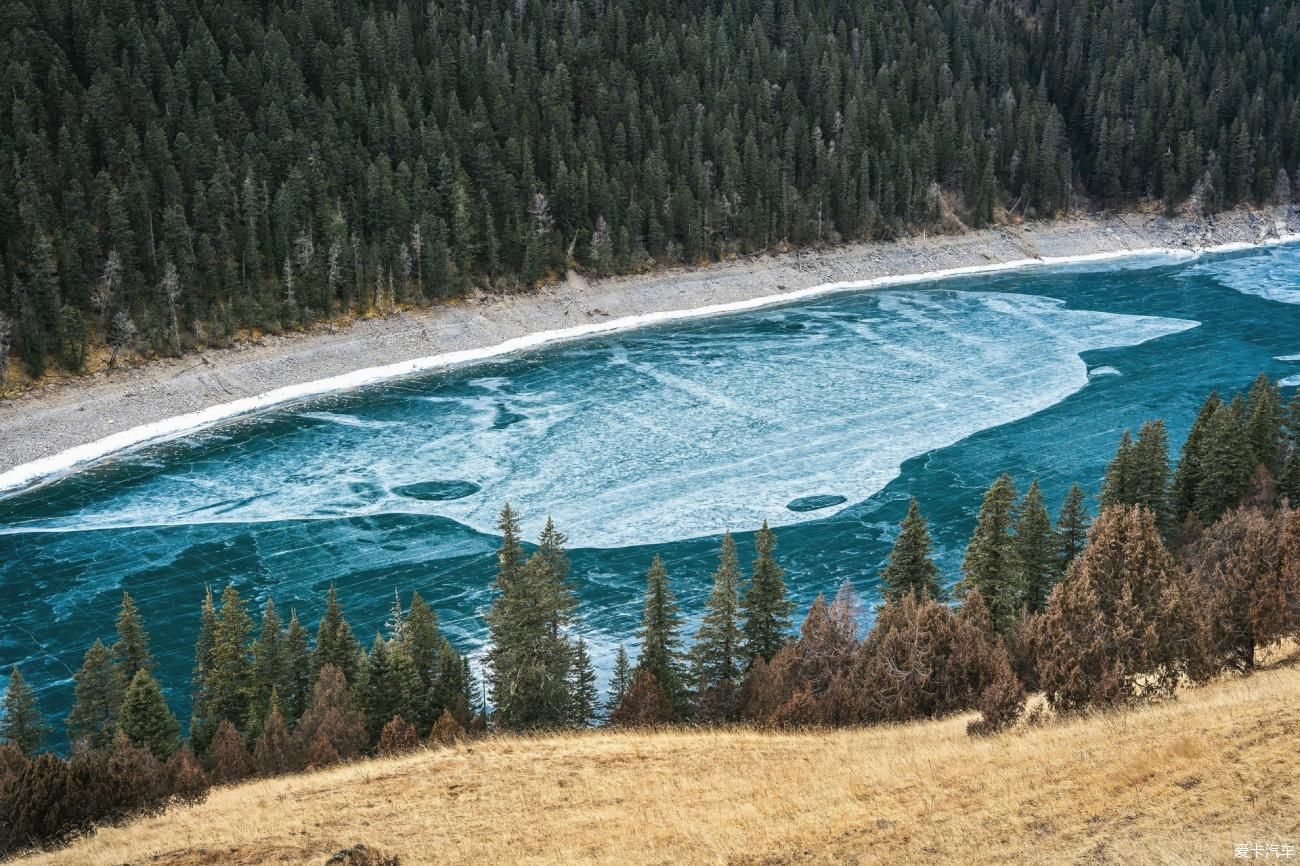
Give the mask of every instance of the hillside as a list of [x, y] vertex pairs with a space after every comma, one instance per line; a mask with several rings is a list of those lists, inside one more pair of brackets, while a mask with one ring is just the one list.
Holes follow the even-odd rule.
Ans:
[[872, 729], [776, 734], [741, 731], [686, 731], [493, 738], [461, 747], [217, 790], [206, 803], [96, 834], [63, 851], [21, 860], [33, 864], [322, 864], [331, 853], [360, 842], [399, 856], [402, 863], [621, 863], [1064, 862], [1140, 864], [1232, 862], [1235, 843], [1300, 844], [1300, 796], [1294, 783], [1300, 766], [1300, 670], [1292, 660], [1247, 679], [1228, 679], [1147, 710], [1025, 729], [987, 740], [966, 737], [964, 718]]

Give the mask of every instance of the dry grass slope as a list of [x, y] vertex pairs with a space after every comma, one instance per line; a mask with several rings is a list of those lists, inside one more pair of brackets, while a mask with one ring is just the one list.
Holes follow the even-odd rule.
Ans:
[[453, 750], [424, 753], [215, 791], [207, 803], [95, 834], [66, 849], [21, 861], [48, 864], [321, 864], [332, 852], [359, 842], [399, 855], [402, 863], [733, 863], [737, 864], [1003, 862], [1166, 864], [1233, 862], [1235, 842], [1300, 843], [1300, 667], [1285, 664], [1243, 680], [1230, 680], [1184, 694], [1180, 701], [1135, 712], [1033, 728], [982, 741], [965, 736], [965, 718], [887, 728], [819, 733], [708, 732], [622, 733], [491, 739]]

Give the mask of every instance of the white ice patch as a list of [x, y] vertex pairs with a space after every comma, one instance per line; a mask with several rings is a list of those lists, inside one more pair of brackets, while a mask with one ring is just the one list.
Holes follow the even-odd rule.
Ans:
[[1297, 285], [1296, 275], [1300, 268], [1300, 246], [1286, 245], [1263, 250], [1252, 256], [1202, 262], [1189, 270], [1188, 274], [1207, 275], [1235, 291], [1284, 304], [1300, 304], [1300, 285]]
[[[1088, 371], [1080, 351], [1125, 346], [1196, 327], [1192, 321], [1069, 310], [1059, 300], [1023, 295], [942, 291], [893, 291], [717, 320], [680, 330], [632, 334], [606, 345], [577, 344], [556, 350], [503, 376], [465, 380], [422, 392], [368, 412], [366, 404], [348, 406], [347, 415], [367, 424], [308, 424], [281, 434], [272, 447], [221, 447], [197, 460], [179, 459], [154, 476], [97, 499], [81, 511], [20, 529], [86, 529], [112, 526], [307, 519], [403, 512], [443, 515], [481, 531], [494, 532], [498, 511], [507, 499], [525, 517], [524, 530], [533, 537], [548, 512], [579, 546], [610, 546], [667, 541], [822, 518], [839, 509], [793, 512], [787, 503], [812, 495], [843, 496], [848, 503], [861, 502], [893, 480], [905, 460], [1047, 408], [1087, 385]], [[432, 502], [402, 495], [395, 488], [432, 481], [473, 483], [481, 490], [458, 499]]]
[[1089, 369], [1088, 374], [1089, 378], [1094, 378], [1106, 376], [1118, 376], [1122, 375], [1119, 370], [1112, 366], [1107, 365], [1103, 365]]

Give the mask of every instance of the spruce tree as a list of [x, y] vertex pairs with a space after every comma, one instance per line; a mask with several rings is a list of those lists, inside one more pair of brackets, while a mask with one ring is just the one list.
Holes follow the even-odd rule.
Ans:
[[25, 681], [16, 664], [11, 671], [3, 702], [3, 713], [0, 717], [0, 744], [14, 745], [23, 755], [33, 756], [45, 743], [49, 730], [33, 689]]
[[351, 684], [356, 679], [360, 650], [359, 644], [344, 614], [335, 589], [331, 582], [328, 592], [326, 609], [318, 626], [313, 662], [314, 669], [318, 672], [326, 665], [334, 665]]
[[119, 722], [120, 729], [134, 744], [146, 747], [160, 760], [168, 760], [180, 747], [180, 725], [168, 706], [157, 682], [149, 672], [142, 669], [137, 673], [125, 692]]
[[570, 689], [572, 706], [570, 723], [575, 727], [582, 728], [588, 727], [596, 715], [598, 699], [596, 676], [584, 638], [579, 637], [573, 644], [573, 659], [571, 667], [571, 676]]
[[252, 718], [259, 729], [269, 705], [271, 692], [287, 687], [288, 677], [285, 652], [285, 636], [281, 620], [273, 600], [268, 599], [263, 610], [260, 632], [253, 646], [252, 696], [253, 706]]
[[213, 673], [213, 657], [217, 620], [214, 598], [210, 587], [206, 587], [200, 613], [200, 626], [196, 644], [196, 659], [192, 684], [190, 736], [195, 751], [200, 754], [205, 752], [220, 720], [211, 716], [212, 704], [210, 681]]
[[103, 750], [112, 744], [123, 695], [123, 685], [108, 648], [97, 639], [84, 656], [82, 665], [74, 676], [75, 688], [75, 704], [66, 721], [69, 741], [94, 750]]
[[744, 637], [739, 624], [739, 596], [740, 570], [735, 542], [728, 531], [722, 538], [719, 565], [713, 576], [713, 583], [693, 649], [693, 681], [702, 692], [732, 684], [738, 681], [745, 667]]
[[443, 697], [439, 681], [440, 661], [444, 652], [452, 650], [450, 645], [439, 630], [437, 614], [417, 592], [413, 594], [402, 635], [402, 644], [420, 679], [421, 695], [417, 713], [412, 717], [406, 717], [421, 731], [431, 728], [450, 698]]
[[[253, 710], [253, 662], [250, 641], [253, 626], [243, 601], [234, 585], [229, 583], [222, 593], [220, 608], [212, 617], [211, 636], [200, 638], [201, 646], [207, 642], [206, 660], [201, 663], [202, 686], [194, 704], [194, 720], [191, 727], [193, 740], [206, 747], [221, 722], [228, 722], [237, 729], [245, 727]], [[205, 621], [211, 604], [210, 593], [205, 605]]]
[[1084, 503], [1084, 494], [1081, 486], [1077, 482], [1070, 487], [1058, 517], [1056, 528], [1058, 550], [1060, 557], [1057, 575], [1064, 575], [1073, 561], [1085, 547], [1090, 523], [1090, 518]]
[[286, 722], [291, 725], [300, 717], [307, 707], [311, 691], [312, 654], [309, 647], [308, 634], [294, 610], [291, 614], [290, 621], [284, 635], [283, 647], [285, 686], [282, 696], [282, 701]]
[[117, 640], [112, 647], [114, 661], [122, 682], [127, 685], [132, 682], [136, 673], [142, 670], [152, 672], [155, 663], [149, 648], [149, 638], [136, 605], [130, 595], [124, 592], [120, 609], [116, 621]]
[[683, 686], [680, 631], [681, 619], [662, 559], [656, 554], [647, 573], [647, 586], [641, 630], [637, 633], [641, 641], [641, 650], [637, 665], [637, 669], [649, 671], [665, 692], [680, 715], [687, 705], [687, 697]]
[[1214, 415], [1222, 403], [1217, 393], [1211, 393], [1201, 407], [1184, 443], [1175, 472], [1171, 492], [1171, 505], [1175, 521], [1180, 524], [1188, 514], [1196, 510], [1198, 491], [1204, 476], [1209, 430]]
[[566, 725], [571, 717], [572, 702], [569, 685], [572, 650], [562, 629], [567, 624], [571, 593], [567, 586], [567, 559], [562, 549], [563, 538], [549, 521], [543, 537], [548, 549], [540, 549], [524, 562], [516, 515], [507, 503], [498, 522], [503, 544], [498, 554], [497, 594], [488, 617], [491, 644], [487, 657], [491, 670], [492, 701], [498, 726], [509, 729], [552, 728]]
[[605, 708], [607, 718], [618, 708], [631, 685], [633, 672], [625, 647], [620, 644], [617, 654], [610, 681]]
[[942, 601], [945, 597], [939, 578], [939, 570], [931, 558], [931, 541], [926, 522], [920, 513], [917, 500], [914, 496], [910, 501], [908, 511], [900, 526], [900, 532], [890, 553], [888, 563], [880, 576], [883, 594], [887, 602], [897, 601], [905, 595], [912, 595], [919, 601], [925, 598]]
[[1277, 385], [1270, 380], [1267, 374], [1261, 373], [1253, 383], [1247, 399], [1244, 436], [1249, 454], [1248, 459], [1252, 468], [1262, 465], [1275, 477], [1280, 471], [1279, 459], [1280, 453], [1279, 442], [1282, 431], [1283, 411], [1281, 395]]
[[1057, 536], [1054, 532], [1038, 483], [1034, 480], [1020, 502], [1015, 519], [1012, 552], [1019, 583], [1019, 606], [1031, 613], [1038, 613], [1045, 609], [1048, 596], [1057, 577], [1060, 558]]
[[1238, 396], [1229, 404], [1220, 404], [1211, 417], [1205, 433], [1201, 463], [1201, 476], [1195, 492], [1194, 511], [1203, 524], [1208, 525], [1241, 500], [1253, 468], [1251, 464], [1252, 456], [1244, 434], [1244, 402]]
[[[751, 580], [742, 601], [744, 619], [745, 653], [751, 659], [759, 657], [769, 660], [789, 640], [794, 606], [787, 594], [783, 570], [774, 559], [776, 538], [765, 520], [756, 537], [756, 557], [753, 564]], [[669, 686], [660, 678], [660, 685], [667, 690]]]
[[964, 578], [958, 586], [958, 594], [962, 597], [972, 589], [978, 589], [988, 606], [996, 627], [1000, 632], [1005, 630], [1015, 618], [1019, 601], [1019, 583], [1011, 533], [1015, 519], [1014, 508], [1016, 493], [1012, 479], [1004, 474], [995, 480], [985, 495], [978, 514], [976, 527], [967, 548], [962, 567]]
[[1130, 431], [1124, 430], [1116, 454], [1109, 463], [1103, 480], [1100, 497], [1100, 505], [1103, 510], [1112, 506], [1134, 504], [1137, 498], [1138, 480], [1137, 457]]

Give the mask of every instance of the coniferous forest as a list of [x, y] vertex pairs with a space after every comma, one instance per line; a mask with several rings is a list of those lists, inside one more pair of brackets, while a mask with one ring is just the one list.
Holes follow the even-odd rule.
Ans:
[[1086, 201], [1108, 206], [1150, 199], [1204, 213], [1241, 203], [1291, 200], [1300, 168], [1300, 13], [1294, 0], [1160, 0], [1147, 4], [1062, 0], [1005, 4], [880, 0], [811, 4], [791, 0], [408, 2], [334, 0], [166, 3], [5, 0], [0, 17], [0, 356], [17, 355], [32, 376], [52, 367], [79, 370], [91, 351], [175, 354], [197, 346], [223, 345], [249, 329], [274, 332], [342, 314], [384, 312], [481, 288], [511, 292], [573, 267], [602, 274], [783, 247], [895, 236], [917, 228], [983, 226], [1003, 214], [1049, 216]]
[[1300, 637], [1300, 512], [1289, 503], [1300, 501], [1300, 396], [1285, 405], [1277, 386], [1262, 375], [1245, 396], [1207, 398], [1172, 470], [1164, 424], [1156, 420], [1123, 437], [1102, 483], [1095, 520], [1080, 485], [1072, 486], [1054, 522], [1035, 481], [1020, 495], [1011, 476], [998, 477], [984, 496], [950, 604], [934, 560], [926, 520], [913, 499], [880, 580], [883, 604], [868, 612], [848, 583], [813, 602], [796, 634], [774, 532], [764, 525], [749, 557], [724, 533], [708, 599], [689, 644], [670, 578], [658, 555], [648, 565], [641, 627], [619, 650], [605, 692], [598, 689], [562, 533], [549, 520], [534, 547], [525, 547], [513, 508], [502, 508], [493, 604], [486, 617], [492, 640], [479, 676], [441, 632], [436, 610], [420, 597], [395, 598], [386, 625], [366, 648], [332, 590], [313, 639], [292, 610], [286, 618], [268, 598], [257, 621], [234, 584], [200, 601], [187, 737], [158, 683], [146, 624], [129, 594], [124, 594], [111, 644], [95, 641], [74, 677], [75, 705], [65, 721], [70, 757], [42, 751], [52, 730], [33, 689], [14, 667], [0, 712], [0, 820], [0, 853], [58, 841], [85, 829], [205, 797], [209, 786], [458, 742], [483, 733], [678, 724], [821, 728], [889, 723], [978, 711], [967, 732], [981, 737], [1005, 731], [1025, 716], [1027, 692], [1040, 692], [1058, 717], [1172, 698], [1178, 688], [1255, 670], [1258, 650]]

